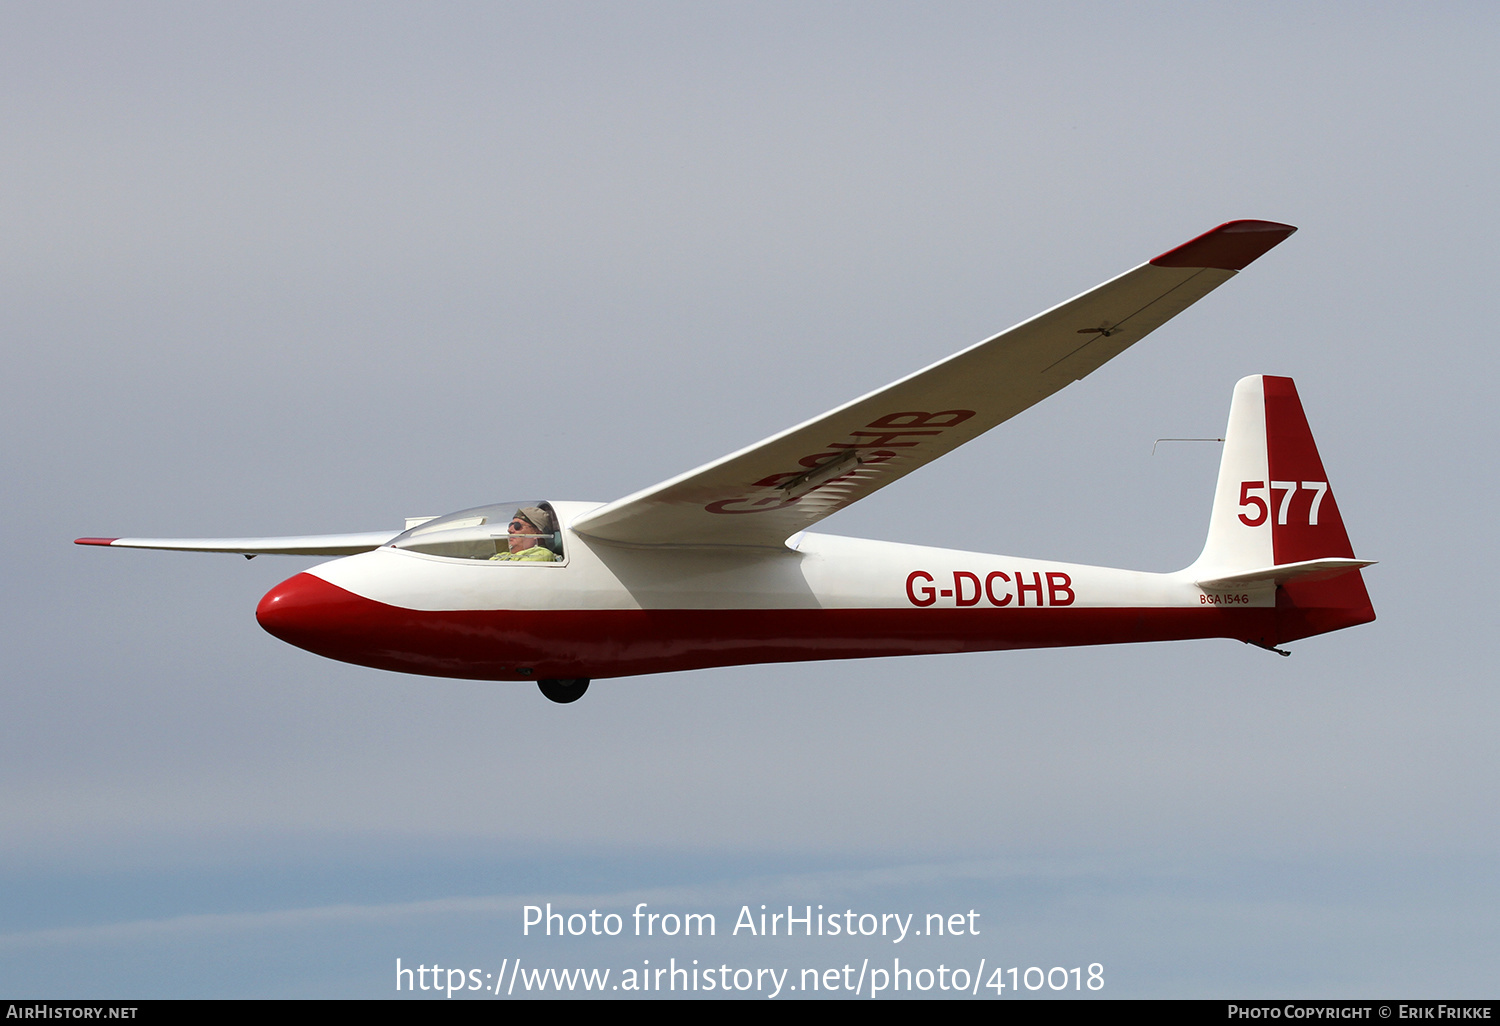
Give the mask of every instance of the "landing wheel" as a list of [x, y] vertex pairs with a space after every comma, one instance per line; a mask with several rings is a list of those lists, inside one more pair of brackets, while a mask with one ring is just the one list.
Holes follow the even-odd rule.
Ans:
[[571, 703], [581, 698], [589, 687], [590, 680], [586, 678], [576, 679], [546, 679], [537, 681], [541, 693], [550, 701], [561, 704]]

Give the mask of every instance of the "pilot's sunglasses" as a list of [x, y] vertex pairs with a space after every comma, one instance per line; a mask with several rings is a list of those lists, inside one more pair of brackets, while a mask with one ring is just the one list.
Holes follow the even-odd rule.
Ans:
[[527, 521], [518, 518], [513, 520], [508, 524], [509, 529], [521, 532], [529, 530], [536, 530], [535, 526]]

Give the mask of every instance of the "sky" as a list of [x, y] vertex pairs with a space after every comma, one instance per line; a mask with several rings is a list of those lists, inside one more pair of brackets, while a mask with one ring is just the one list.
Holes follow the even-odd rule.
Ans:
[[[486, 981], [521, 966], [631, 971], [667, 964], [779, 970], [963, 966], [979, 997], [1495, 997], [1500, 985], [1493, 515], [1496, 357], [1486, 322], [1496, 268], [1497, 8], [1483, 3], [475, 3], [0, 3], [0, 433], [8, 538], [0, 562], [0, 996], [393, 998], [402, 967], [458, 967]], [[828, 533], [906, 541], [914, 508], [938, 519], [940, 546], [1151, 570], [1184, 567], [1202, 546], [1220, 447], [1153, 440], [1221, 434], [1234, 381], [1253, 372], [1294, 377], [1367, 580], [1378, 621], [1295, 644], [1290, 659], [1227, 641], [744, 667], [597, 682], [576, 705], [548, 704], [532, 686], [420, 678], [332, 663], [276, 641], [252, 615], [262, 593], [315, 561], [77, 548], [75, 536], [236, 536], [364, 531], [516, 496], [609, 501], [731, 451], [928, 364], [1235, 217], [1290, 222], [1298, 234], [1092, 377], [821, 525]], [[760, 906], [900, 916], [975, 914], [959, 936], [759, 937], [731, 925]], [[619, 936], [537, 936], [525, 909], [621, 915]], [[714, 914], [715, 937], [635, 937], [631, 911]], [[993, 967], [1035, 967], [1102, 985], [987, 989]]]

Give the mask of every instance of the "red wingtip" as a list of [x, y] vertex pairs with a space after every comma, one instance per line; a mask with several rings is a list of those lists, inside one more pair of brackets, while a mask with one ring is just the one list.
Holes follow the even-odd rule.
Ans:
[[1298, 229], [1293, 226], [1274, 222], [1254, 220], [1236, 220], [1221, 225], [1151, 260], [1151, 264], [1164, 267], [1212, 268], [1238, 271], [1284, 240]]
[[118, 538], [105, 538], [86, 537], [75, 539], [74, 543], [80, 545], [96, 545], [107, 546], [112, 544]]

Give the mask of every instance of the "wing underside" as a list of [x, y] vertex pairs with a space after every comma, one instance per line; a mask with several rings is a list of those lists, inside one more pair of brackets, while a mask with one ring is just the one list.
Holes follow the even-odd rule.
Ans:
[[1292, 226], [1262, 221], [1232, 221], [1004, 332], [878, 390], [728, 456], [601, 507], [575, 521], [572, 528], [588, 536], [626, 544], [726, 545], [780, 547], [790, 536], [969, 441], [1088, 374], [1197, 301], [1296, 230]]

